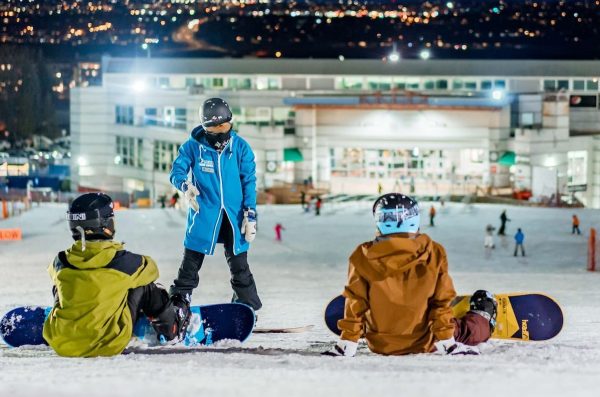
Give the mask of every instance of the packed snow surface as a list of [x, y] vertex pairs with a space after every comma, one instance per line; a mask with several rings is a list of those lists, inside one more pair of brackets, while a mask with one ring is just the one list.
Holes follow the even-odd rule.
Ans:
[[[475, 205], [449, 204], [437, 211], [436, 226], [421, 228], [446, 247], [455, 287], [460, 294], [482, 288], [497, 292], [542, 291], [558, 299], [565, 313], [565, 326], [559, 337], [545, 342], [493, 341], [481, 346], [481, 356], [441, 356], [428, 354], [394, 357], [377, 356], [362, 345], [356, 358], [323, 357], [318, 354], [331, 346], [336, 339], [325, 327], [322, 318], [324, 306], [344, 288], [348, 256], [357, 244], [373, 238], [374, 228], [369, 203], [326, 204], [322, 215], [304, 214], [298, 206], [259, 207], [259, 234], [250, 251], [249, 259], [264, 306], [258, 313], [259, 327], [292, 327], [314, 324], [312, 331], [300, 334], [254, 334], [245, 344], [227, 343], [192, 351], [173, 350], [167, 354], [130, 354], [109, 358], [73, 359], [57, 357], [48, 347], [9, 348], [0, 343], [0, 396], [264, 396], [442, 396], [446, 397], [526, 395], [531, 396], [597, 396], [600, 377], [600, 272], [586, 272], [586, 245], [590, 226], [600, 226], [600, 211]], [[65, 205], [45, 205], [0, 223], [0, 228], [22, 227], [24, 240], [17, 242], [0, 242], [0, 313], [4, 313], [17, 305], [51, 305], [51, 283], [45, 269], [57, 252], [70, 246], [71, 238], [64, 219]], [[176, 274], [180, 262], [185, 224], [184, 214], [174, 209], [123, 210], [116, 214], [117, 235], [131, 251], [152, 256], [160, 266], [160, 282], [168, 286]], [[200, 285], [193, 298], [193, 304], [228, 302], [231, 297], [228, 269], [220, 248], [215, 256], [207, 258], [200, 274]], [[506, 241], [496, 240], [496, 248], [487, 259], [483, 247], [485, 225], [491, 223], [498, 228], [500, 211], [506, 207], [509, 218]], [[513, 257], [513, 236], [518, 226], [524, 229], [527, 258]], [[583, 236], [571, 235], [571, 214], [579, 214]], [[285, 227], [282, 244], [275, 241], [273, 228], [278, 221]], [[424, 215], [431, 204], [423, 203]]]

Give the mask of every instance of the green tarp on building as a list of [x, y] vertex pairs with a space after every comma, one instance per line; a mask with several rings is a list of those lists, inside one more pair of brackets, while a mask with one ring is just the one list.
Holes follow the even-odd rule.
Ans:
[[295, 148], [285, 148], [284, 151], [284, 161], [299, 162], [303, 161], [303, 156], [299, 149]]
[[516, 155], [513, 151], [508, 151], [503, 154], [502, 155], [498, 161], [498, 164], [505, 166], [511, 166], [515, 164], [516, 162]]

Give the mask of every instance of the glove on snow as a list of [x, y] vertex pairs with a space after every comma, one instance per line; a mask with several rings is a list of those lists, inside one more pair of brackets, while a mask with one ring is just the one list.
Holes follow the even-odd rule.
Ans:
[[329, 350], [322, 353], [322, 355], [333, 356], [337, 356], [354, 357], [357, 351], [358, 343], [350, 341], [344, 340], [340, 340]]
[[255, 210], [251, 209], [244, 210], [244, 218], [242, 223], [241, 232], [245, 235], [245, 239], [247, 242], [251, 242], [255, 239], [257, 231], [257, 219]]
[[200, 211], [199, 210], [199, 204], [196, 198], [200, 193], [196, 186], [189, 181], [185, 181], [183, 185], [184, 193], [185, 197], [187, 200], [189, 204], [194, 210], [196, 212]]
[[452, 338], [440, 341], [439, 341], [434, 344], [436, 348], [436, 353], [444, 355], [480, 355], [478, 348], [474, 346], [469, 346], [459, 342], [455, 341], [454, 336]]

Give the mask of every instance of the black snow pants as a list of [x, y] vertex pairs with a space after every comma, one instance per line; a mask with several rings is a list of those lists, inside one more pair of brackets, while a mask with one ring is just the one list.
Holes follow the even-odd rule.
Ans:
[[167, 291], [154, 283], [150, 283], [150, 284], [132, 289], [129, 290], [128, 297], [128, 305], [134, 325], [142, 312], [149, 317], [156, 317], [163, 311], [169, 302], [169, 297]]
[[[232, 302], [239, 302], [251, 306], [254, 310], [258, 310], [263, 306], [258, 295], [256, 285], [247, 260], [247, 251], [234, 256], [233, 249], [234, 246], [233, 233], [230, 222], [225, 214], [219, 233], [219, 240], [224, 242], [225, 257], [229, 266], [231, 277], [230, 281], [233, 292]], [[185, 248], [182, 262], [179, 269], [177, 277], [170, 288], [171, 295], [178, 294], [191, 297], [192, 291], [199, 285], [199, 272], [202, 266], [205, 256], [204, 254], [196, 251]]]

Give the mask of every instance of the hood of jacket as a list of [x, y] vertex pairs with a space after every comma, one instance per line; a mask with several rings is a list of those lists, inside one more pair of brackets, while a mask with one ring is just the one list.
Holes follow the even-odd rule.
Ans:
[[192, 130], [191, 135], [192, 138], [200, 143], [205, 144], [203, 145], [208, 145], [208, 143], [206, 140], [206, 132], [203, 126], [199, 125]]
[[[206, 137], [207, 133], [203, 126], [199, 125], [192, 130], [191, 135], [191, 136], [194, 140], [207, 147], [212, 147]], [[232, 128], [230, 132], [231, 140], [236, 135], [237, 135], [234, 129]]]
[[372, 280], [379, 280], [398, 273], [402, 273], [420, 264], [427, 263], [433, 249], [433, 242], [429, 236], [425, 234], [420, 234], [414, 237], [404, 233], [400, 233], [379, 237], [373, 241], [365, 243], [360, 246], [355, 250], [350, 259], [355, 265], [358, 272], [362, 274], [365, 278]]
[[86, 245], [85, 250], [82, 250], [82, 244], [81, 240], [77, 240], [70, 248], [66, 250], [67, 261], [73, 266], [79, 269], [96, 269], [104, 267], [110, 263], [118, 251], [123, 250], [123, 244], [113, 240], [98, 240], [86, 241]]

